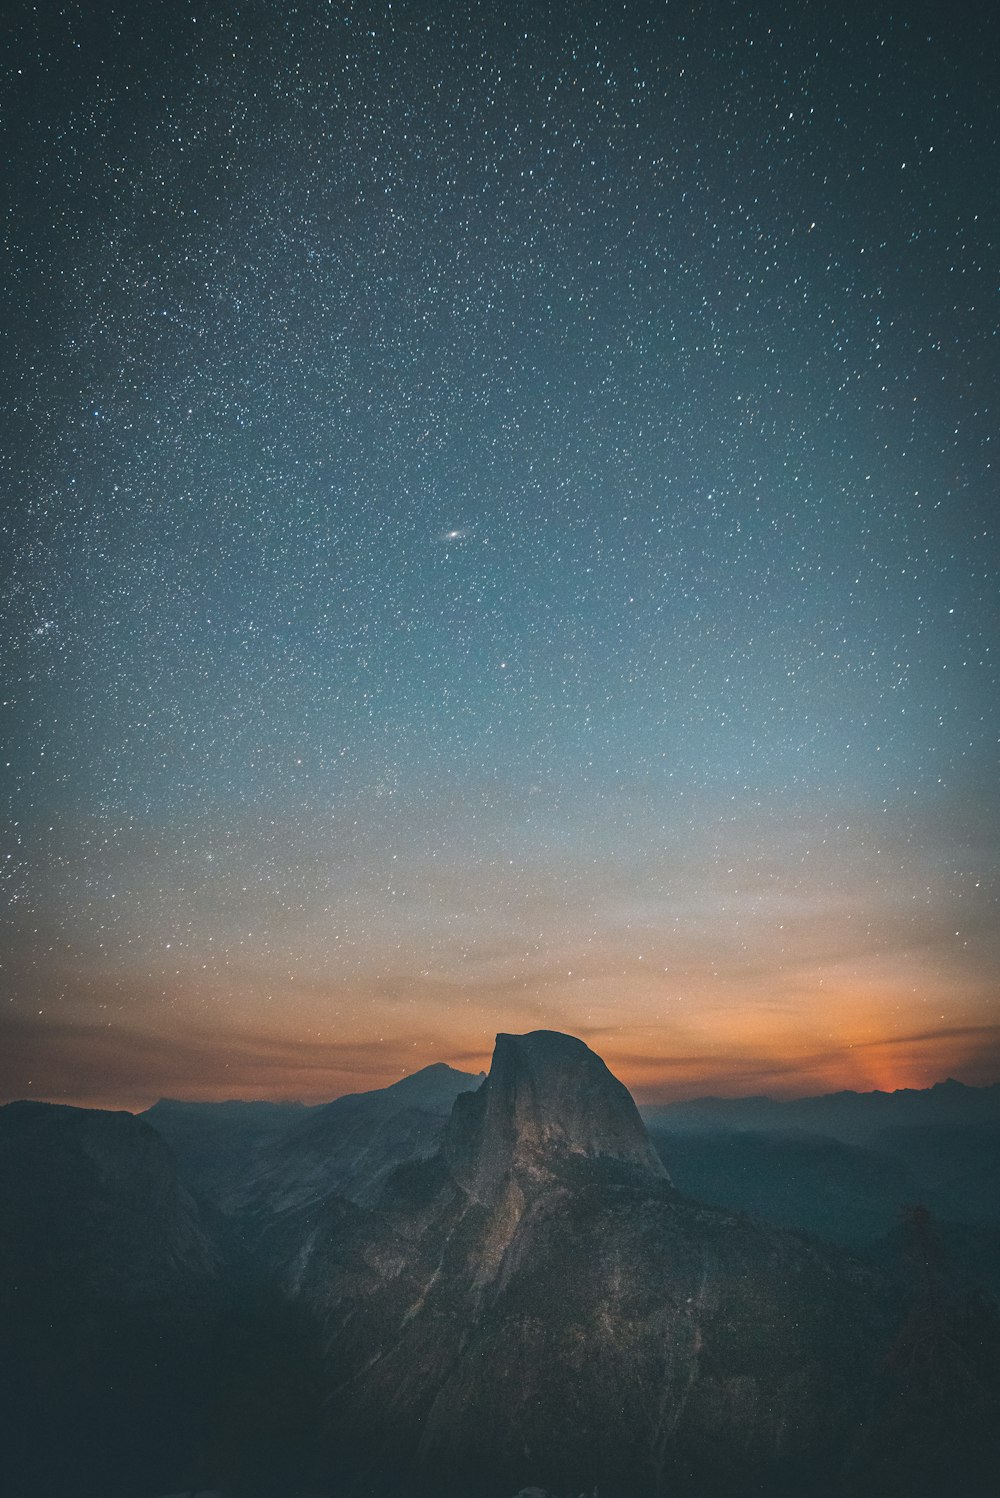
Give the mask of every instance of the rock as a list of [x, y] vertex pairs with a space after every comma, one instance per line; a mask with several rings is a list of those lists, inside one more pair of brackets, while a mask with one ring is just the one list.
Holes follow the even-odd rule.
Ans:
[[566, 1159], [607, 1160], [630, 1166], [652, 1180], [663, 1181], [668, 1175], [649, 1139], [630, 1093], [610, 1072], [603, 1061], [579, 1039], [551, 1031], [538, 1031], [522, 1036], [498, 1034], [489, 1077], [477, 1092], [456, 1099], [443, 1150], [456, 1180], [478, 1201], [496, 1201], [513, 1171], [543, 1177]]

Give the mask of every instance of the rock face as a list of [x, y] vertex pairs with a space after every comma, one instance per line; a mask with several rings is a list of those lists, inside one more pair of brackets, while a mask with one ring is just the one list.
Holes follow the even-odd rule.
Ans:
[[560, 1493], [598, 1490], [607, 1498], [790, 1492], [798, 1481], [812, 1494], [833, 1493], [864, 1403], [866, 1367], [874, 1368], [878, 1321], [875, 1278], [832, 1251], [683, 1199], [673, 1190], [626, 1090], [582, 1042], [548, 1031], [499, 1037], [489, 1077], [479, 1091], [457, 1097], [440, 1151], [389, 1176], [375, 1214], [331, 1208], [290, 1216], [275, 1237], [276, 1271], [322, 1322], [338, 1389], [329, 1406], [331, 1447], [349, 1492], [502, 1497], [532, 1484]]
[[607, 1069], [606, 1064], [579, 1039], [545, 1030], [522, 1035], [498, 1034], [489, 1077], [477, 1092], [457, 1099], [445, 1142], [445, 1154], [455, 1179], [478, 1202], [494, 1202], [514, 1172], [545, 1179], [559, 1162], [569, 1159], [606, 1160], [633, 1167], [654, 1180], [666, 1179], [666, 1170], [653, 1147], [629, 1092]]

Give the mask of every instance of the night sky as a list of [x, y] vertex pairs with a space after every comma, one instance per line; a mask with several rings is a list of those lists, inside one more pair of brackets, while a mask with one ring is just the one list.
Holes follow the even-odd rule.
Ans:
[[988, 7], [960, 4], [514, 3], [133, 2], [19, 6], [2, 26], [4, 214], [2, 519], [3, 885], [0, 1094], [139, 1108], [159, 1096], [323, 1098], [388, 1082], [435, 1059], [478, 1070], [498, 1030], [561, 1029], [584, 1037], [641, 1097], [909, 1086], [1000, 1078], [998, 855], [998, 65], [1000, 30]]

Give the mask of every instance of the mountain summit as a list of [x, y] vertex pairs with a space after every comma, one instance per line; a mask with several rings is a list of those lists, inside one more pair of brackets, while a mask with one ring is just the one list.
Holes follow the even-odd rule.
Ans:
[[444, 1147], [454, 1177], [471, 1196], [484, 1202], [493, 1200], [514, 1171], [536, 1178], [548, 1175], [559, 1162], [574, 1159], [607, 1160], [633, 1167], [655, 1181], [668, 1178], [629, 1092], [582, 1040], [555, 1031], [541, 1030], [522, 1035], [498, 1034], [488, 1080], [475, 1092], [464, 1093], [456, 1099]]

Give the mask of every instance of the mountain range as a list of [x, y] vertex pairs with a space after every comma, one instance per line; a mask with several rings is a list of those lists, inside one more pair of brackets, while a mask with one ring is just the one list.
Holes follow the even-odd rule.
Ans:
[[[740, 1495], [986, 1494], [1000, 1459], [1000, 1322], [988, 1291], [998, 1226], [981, 1153], [953, 1167], [965, 1144], [993, 1136], [993, 1089], [944, 1088], [901, 1098], [846, 1095], [791, 1104], [713, 1100], [645, 1112], [582, 1040], [543, 1030], [499, 1037], [486, 1078], [435, 1065], [390, 1087], [321, 1105], [158, 1103], [142, 1117], [30, 1103], [0, 1108], [0, 1309], [10, 1333], [0, 1360], [0, 1405], [10, 1416], [7, 1467], [13, 1498], [146, 1498], [209, 1487], [230, 1498], [506, 1498], [531, 1488], [564, 1498], [735, 1498]], [[941, 1223], [914, 1192], [935, 1180], [966, 1216]]]

